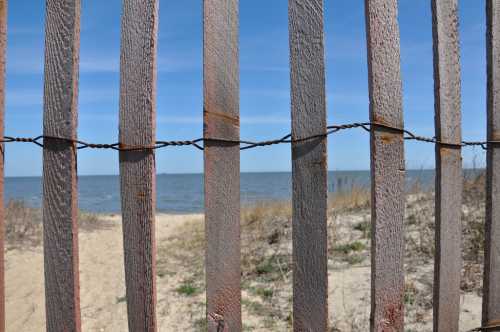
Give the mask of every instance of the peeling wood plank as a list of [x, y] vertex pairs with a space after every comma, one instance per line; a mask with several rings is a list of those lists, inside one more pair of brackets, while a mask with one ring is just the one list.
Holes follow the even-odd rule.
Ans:
[[[404, 142], [402, 133], [375, 126], [371, 133], [372, 236], [371, 319], [371, 331], [403, 331], [404, 319], [404, 272], [403, 268], [404, 250], [404, 236], [403, 231], [405, 200], [404, 184], [405, 180]], [[369, 75], [370, 121], [398, 128], [403, 128], [402, 89], [400, 66], [400, 48], [397, 0], [365, 0]]]
[[[461, 218], [462, 170], [461, 147], [436, 145], [436, 242], [434, 290], [434, 331], [446, 331], [453, 332], [458, 331], [460, 298], [461, 252]], [[436, 136], [440, 142], [455, 144], [460, 144], [461, 140], [460, 62], [459, 57], [458, 12], [458, 0], [432, 0], [434, 55], [435, 117]]]
[[[292, 196], [293, 254], [293, 323], [294, 331], [326, 331], [328, 327], [328, 314], [327, 305], [328, 289], [327, 266], [327, 138], [318, 138], [312, 140], [292, 144]], [[325, 88], [323, 0], [289, 0], [289, 19], [291, 95], [292, 138], [297, 139], [326, 132], [326, 111]]]
[[[121, 201], [123, 221], [124, 252], [128, 324], [130, 331], [157, 331], [156, 312], [156, 250], [155, 227], [155, 151], [147, 151], [120, 151], [120, 171]], [[121, 43], [120, 107], [120, 144], [125, 145], [151, 145], [155, 142], [156, 118], [156, 90], [158, 11], [158, 0], [123, 0]]]
[[[4, 258], [5, 242], [5, 227], [4, 192], [4, 167], [5, 147], [2, 142], [0, 145], [0, 332], [5, 332], [5, 264]], [[8, 4], [7, 0], [0, 0], [0, 137], [4, 136], [5, 97], [5, 83], [6, 61], [7, 33], [7, 9]]]
[[[238, 144], [206, 141], [204, 154], [205, 182], [206, 261], [207, 309], [208, 331], [241, 331], [242, 327], [241, 317], [240, 256], [240, 153]], [[204, 0], [204, 135], [206, 139], [214, 138], [239, 140], [239, 35], [238, 31], [239, 21], [238, 0]]]
[[[78, 241], [77, 212], [77, 171], [76, 148], [74, 144], [46, 138], [43, 151], [43, 215], [46, 315], [47, 331], [81, 331], [79, 292]], [[45, 72], [44, 95], [44, 135], [76, 139], [77, 133], [78, 66], [79, 62], [80, 26], [80, 0], [46, 0]]]
[[[491, 144], [487, 153], [487, 173], [485, 247], [484, 279], [482, 323], [484, 327], [500, 321], [500, 196], [500, 144]], [[500, 0], [486, 0], [487, 31], [487, 126], [487, 141], [500, 141]]]

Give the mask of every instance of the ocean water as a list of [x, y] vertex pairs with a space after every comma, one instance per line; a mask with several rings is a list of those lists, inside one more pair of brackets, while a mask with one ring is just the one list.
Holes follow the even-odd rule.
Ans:
[[[157, 179], [157, 211], [172, 213], [188, 213], [203, 212], [203, 174], [158, 174]], [[116, 213], [120, 211], [120, 188], [118, 176], [80, 176], [78, 181], [79, 199], [79, 208], [85, 211], [104, 213]], [[291, 200], [291, 172], [281, 173], [241, 173], [241, 200], [243, 205], [249, 205], [261, 201], [271, 200], [278, 201]], [[39, 207], [41, 203], [42, 191], [42, 177], [6, 177], [5, 182], [5, 201], [15, 199], [24, 201], [31, 206]], [[354, 186], [370, 186], [370, 171], [330, 171], [328, 178], [328, 188], [330, 193], [349, 190]], [[432, 187], [434, 183], [434, 170], [408, 170], [407, 175], [407, 186], [409, 187], [418, 180], [422, 186]]]

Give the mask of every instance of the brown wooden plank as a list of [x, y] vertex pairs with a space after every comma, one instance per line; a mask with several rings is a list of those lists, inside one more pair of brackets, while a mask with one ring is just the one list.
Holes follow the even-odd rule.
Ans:
[[[52, 139], [45, 139], [43, 158], [43, 212], [46, 314], [47, 331], [80, 331], [79, 275], [78, 262], [77, 189], [76, 149], [74, 144]], [[76, 139], [77, 134], [78, 65], [79, 61], [80, 0], [46, 0], [46, 7], [44, 111], [44, 135]]]
[[[5, 332], [5, 293], [4, 252], [5, 247], [4, 243], [5, 233], [5, 222], [4, 199], [4, 145], [3, 142], [0, 146], [0, 227], [0, 332]], [[4, 137], [5, 94], [5, 77], [6, 55], [7, 33], [7, 0], [0, 0], [0, 137]]]
[[[491, 144], [487, 152], [487, 180], [486, 205], [485, 251], [483, 305], [482, 322], [484, 326], [500, 322], [500, 197], [500, 144]], [[487, 140], [492, 141], [500, 141], [500, 2], [496, 0], [486, 0], [487, 28]]]
[[[328, 314], [327, 305], [328, 289], [327, 266], [327, 137], [292, 144], [292, 189], [293, 263], [293, 331], [326, 331], [328, 327]], [[292, 139], [298, 139], [326, 132], [326, 111], [325, 88], [323, 0], [289, 0], [289, 31], [290, 53], [291, 97]]]
[[[239, 176], [240, 158], [239, 145], [235, 143], [222, 143], [214, 141], [206, 141], [204, 154], [205, 182], [206, 261], [207, 307], [208, 331], [241, 331], [240, 246], [240, 183]], [[239, 40], [238, 27], [239, 23], [238, 0], [204, 0], [204, 138], [209, 139], [224, 139], [239, 140], [239, 53], [238, 44]]]
[[[155, 228], [155, 153], [150, 151], [120, 151], [120, 162], [121, 205], [122, 209], [128, 326], [130, 331], [156, 331], [157, 327], [155, 310], [156, 302], [156, 251]], [[158, 0], [123, 0], [121, 48], [120, 101], [120, 142], [122, 147], [152, 145], [155, 141], [157, 41], [158, 17]]]
[[[404, 317], [403, 297], [404, 293], [404, 272], [403, 268], [404, 250], [403, 228], [405, 200], [404, 186], [405, 176], [404, 147], [403, 136], [401, 132], [381, 127], [374, 126], [371, 135], [372, 226], [372, 240], [371, 257], [372, 265], [371, 331], [403, 331]], [[370, 121], [395, 128], [403, 128], [402, 94], [400, 66], [400, 48], [397, 0], [365, 0], [369, 75]]]
[[[460, 296], [461, 255], [461, 219], [462, 167], [461, 150], [460, 146], [454, 146], [436, 144], [436, 242], [434, 292], [434, 331], [458, 331]], [[435, 117], [436, 137], [440, 142], [454, 144], [461, 144], [461, 126], [460, 75], [458, 24], [458, 5], [457, 0], [432, 0], [434, 55]]]

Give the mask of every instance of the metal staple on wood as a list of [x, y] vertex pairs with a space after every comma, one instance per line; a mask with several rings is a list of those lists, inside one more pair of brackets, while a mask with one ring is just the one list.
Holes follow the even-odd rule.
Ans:
[[292, 139], [292, 134], [288, 134], [279, 139], [258, 141], [218, 139], [208, 138], [200, 138], [192, 140], [174, 140], [166, 141], [162, 140], [156, 141], [154, 145], [143, 145], [129, 146], [118, 142], [109, 144], [95, 143], [88, 142], [76, 139], [44, 135], [33, 137], [22, 137], [4, 136], [0, 143], [13, 143], [17, 142], [28, 143], [32, 143], [40, 147], [44, 147], [43, 140], [55, 140], [68, 143], [75, 144], [77, 149], [110, 149], [118, 151], [133, 151], [154, 150], [167, 147], [192, 146], [200, 150], [204, 150], [203, 142], [209, 142], [231, 143], [241, 145], [240, 150], [245, 150], [258, 147], [271, 146], [271, 145], [295, 143], [324, 138], [334, 133], [345, 130], [359, 128], [369, 132], [374, 128], [379, 128], [405, 134], [404, 139], [450, 147], [451, 148], [474, 147], [480, 147], [487, 151], [491, 145], [499, 145], [500, 141], [462, 141], [461, 144], [456, 144], [439, 141], [436, 137], [429, 137], [417, 135], [406, 129], [398, 128], [374, 122], [356, 122], [354, 123], [328, 126], [326, 133], [313, 135], [301, 138]]

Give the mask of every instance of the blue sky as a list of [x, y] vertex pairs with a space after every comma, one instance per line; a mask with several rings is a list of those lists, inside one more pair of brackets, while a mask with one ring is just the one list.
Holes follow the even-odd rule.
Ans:
[[[241, 138], [257, 140], [278, 137], [290, 132], [290, 113], [287, 14], [287, 0], [240, 0]], [[188, 139], [202, 136], [202, 0], [161, 0], [159, 28], [157, 138], [162, 139]], [[119, 55], [121, 0], [82, 0], [79, 117], [78, 138], [99, 142], [115, 142], [118, 135]], [[325, 0], [325, 26], [328, 122], [337, 124], [368, 120], [368, 96], [364, 7], [364, 1]], [[7, 71], [6, 134], [14, 136], [36, 136], [42, 132], [44, 0], [16, 0], [9, 2], [9, 19]], [[423, 135], [433, 135], [434, 113], [432, 66], [432, 38], [430, 0], [400, 0], [400, 23], [405, 126]], [[460, 21], [462, 76], [463, 135], [467, 140], [484, 140], [486, 119], [485, 0], [460, 0]], [[328, 160], [329, 170], [369, 169], [369, 136], [363, 131], [351, 131], [330, 136]], [[243, 151], [241, 157], [241, 171], [290, 171], [290, 146], [284, 145]], [[157, 173], [197, 173], [203, 171], [203, 153], [197, 150], [187, 147], [163, 149], [157, 152]], [[17, 144], [6, 147], [6, 176], [41, 175], [42, 150], [34, 146]], [[80, 174], [118, 174], [118, 154], [113, 151], [99, 151], [81, 150], [78, 156], [78, 170]], [[407, 168], [434, 168], [433, 145], [407, 142], [406, 147]], [[464, 166], [484, 165], [485, 153], [479, 149], [466, 148], [464, 152]]]

